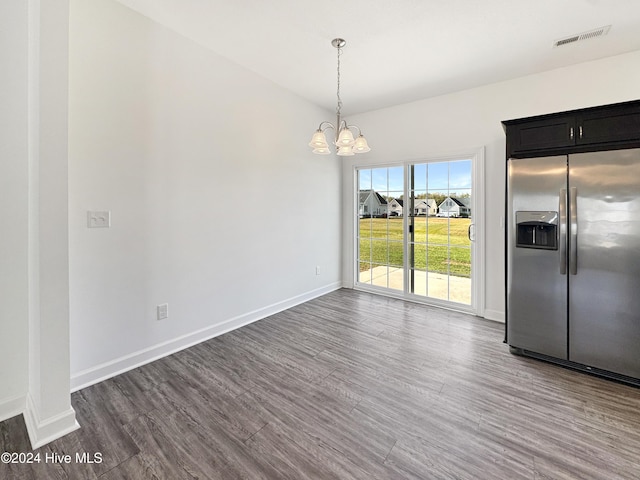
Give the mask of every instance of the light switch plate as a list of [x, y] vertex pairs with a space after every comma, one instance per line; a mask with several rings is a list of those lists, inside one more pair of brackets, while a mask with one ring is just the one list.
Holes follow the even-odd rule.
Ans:
[[87, 211], [87, 224], [88, 228], [109, 228], [111, 222], [110, 215], [110, 211]]
[[161, 304], [157, 306], [157, 320], [162, 320], [168, 318], [168, 304], [164, 303], [166, 304]]

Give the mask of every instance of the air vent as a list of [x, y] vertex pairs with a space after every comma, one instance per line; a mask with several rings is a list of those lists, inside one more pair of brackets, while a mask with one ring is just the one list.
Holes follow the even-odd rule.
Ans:
[[554, 41], [554, 48], [578, 42], [580, 41], [598, 37], [605, 35], [610, 31], [611, 25], [601, 27], [590, 31], [577, 34], [561, 39]]

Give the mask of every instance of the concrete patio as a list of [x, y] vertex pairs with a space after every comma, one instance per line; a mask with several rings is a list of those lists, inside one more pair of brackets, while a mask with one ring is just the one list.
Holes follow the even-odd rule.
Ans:
[[[414, 273], [414, 288], [413, 293], [433, 298], [455, 302], [470, 305], [471, 301], [471, 279], [465, 277], [451, 276], [444, 274], [416, 270]], [[369, 284], [401, 291], [404, 289], [404, 272], [402, 268], [387, 266], [379, 266], [366, 271], [360, 272], [359, 278], [359, 282]]]

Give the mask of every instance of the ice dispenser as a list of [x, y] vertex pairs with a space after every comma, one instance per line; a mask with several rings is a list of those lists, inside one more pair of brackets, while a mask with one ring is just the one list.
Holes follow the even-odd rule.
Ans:
[[558, 216], [558, 212], [550, 211], [516, 211], [516, 247], [540, 249], [557, 250], [557, 242], [558, 234], [557, 230]]

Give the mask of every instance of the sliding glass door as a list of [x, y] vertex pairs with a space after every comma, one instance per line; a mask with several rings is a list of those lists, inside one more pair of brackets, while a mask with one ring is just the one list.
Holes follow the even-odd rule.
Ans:
[[474, 200], [474, 158], [456, 158], [427, 162], [411, 162], [390, 167], [357, 168], [357, 235], [356, 285], [364, 288], [383, 289], [407, 296], [418, 297], [437, 304], [455, 304], [464, 309], [473, 308], [474, 290], [474, 235], [477, 227], [474, 223], [474, 208], [478, 205]]
[[402, 166], [358, 170], [358, 177], [358, 246], [358, 282], [396, 290], [404, 291], [404, 231], [402, 214], [392, 207], [393, 200], [402, 202], [404, 191], [404, 170]]
[[410, 164], [408, 168], [409, 203], [413, 207], [408, 218], [408, 264], [409, 274], [408, 291], [413, 294], [467, 305], [471, 305], [471, 262], [472, 258], [470, 234], [471, 226], [471, 207], [472, 193], [471, 160]]

